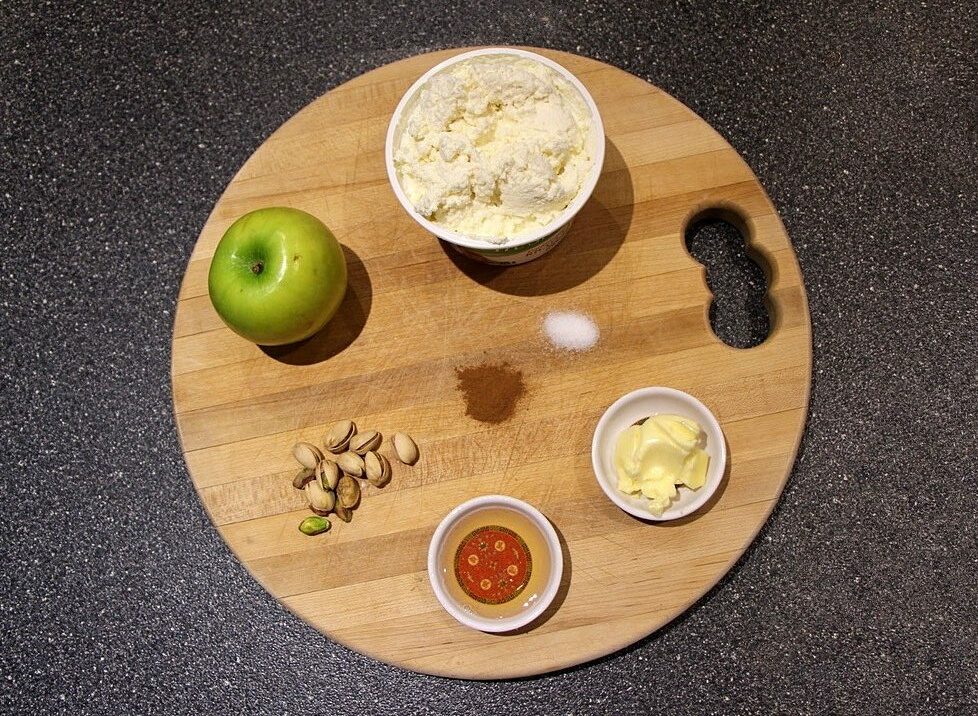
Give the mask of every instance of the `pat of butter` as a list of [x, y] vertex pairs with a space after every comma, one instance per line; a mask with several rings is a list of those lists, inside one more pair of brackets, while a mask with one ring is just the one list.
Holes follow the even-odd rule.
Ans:
[[649, 500], [648, 508], [655, 516], [660, 516], [678, 496], [677, 485], [684, 485], [694, 490], [700, 488], [705, 482], [709, 458], [705, 451], [706, 434], [694, 420], [674, 415], [656, 415], [649, 418], [641, 425], [630, 426], [619, 436], [614, 453], [614, 463], [618, 478], [618, 489], [628, 494], [641, 494]]

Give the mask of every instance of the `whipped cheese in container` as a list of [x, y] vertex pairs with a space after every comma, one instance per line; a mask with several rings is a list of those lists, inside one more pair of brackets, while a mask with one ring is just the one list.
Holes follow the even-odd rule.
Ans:
[[572, 74], [547, 58], [521, 50], [494, 48], [464, 53], [439, 64], [420, 78], [403, 97], [388, 128], [386, 155], [388, 176], [401, 204], [424, 228], [473, 258], [490, 263], [514, 264], [526, 262], [551, 250], [566, 234], [574, 216], [588, 199], [600, 173], [604, 156], [604, 135], [601, 120], [592, 98]]

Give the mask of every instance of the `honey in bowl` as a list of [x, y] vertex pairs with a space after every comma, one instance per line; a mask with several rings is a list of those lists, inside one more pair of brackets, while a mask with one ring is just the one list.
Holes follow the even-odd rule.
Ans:
[[484, 619], [509, 619], [533, 607], [547, 588], [552, 569], [550, 549], [539, 527], [521, 513], [503, 506], [488, 506], [460, 517], [447, 534], [438, 556], [438, 567], [446, 592], [461, 609]]

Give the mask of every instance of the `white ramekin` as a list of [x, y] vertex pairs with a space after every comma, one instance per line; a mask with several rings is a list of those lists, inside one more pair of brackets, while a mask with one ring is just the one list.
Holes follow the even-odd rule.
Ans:
[[[451, 245], [461, 253], [484, 263], [509, 265], [525, 263], [546, 253], [555, 247], [569, 231], [572, 220], [591, 196], [603, 166], [605, 151], [605, 140], [603, 126], [596, 104], [588, 91], [574, 75], [557, 63], [545, 57], [528, 51], [510, 48], [487, 48], [462, 53], [440, 63], [421, 76], [406, 92], [395, 109], [387, 131], [385, 147], [385, 161], [390, 184], [401, 205], [423, 228]], [[393, 161], [394, 146], [400, 135], [402, 115], [431, 77], [458, 62], [484, 55], [510, 55], [534, 60], [551, 68], [578, 90], [591, 114], [591, 133], [589, 139], [594, 160], [592, 168], [574, 201], [549, 224], [536, 231], [511, 240], [504, 244], [495, 244], [481, 238], [458, 233], [431, 221], [420, 215], [402, 190]]]
[[[592, 464], [598, 483], [607, 496], [624, 511], [638, 518], [655, 521], [668, 521], [689, 515], [704, 505], [714, 493], [722, 481], [727, 457], [726, 444], [719, 421], [703, 403], [685, 392], [666, 387], [648, 387], [633, 391], [620, 398], [607, 409], [598, 422], [592, 441]], [[709, 457], [706, 483], [696, 491], [682, 486], [678, 487], [680, 496], [662, 515], [655, 515], [647, 508], [648, 500], [641, 495], [630, 495], [618, 490], [616, 469], [613, 462], [615, 446], [619, 436], [625, 429], [642, 419], [657, 414], [671, 414], [692, 419], [702, 427], [707, 437], [705, 450]]]
[[[556, 531], [544, 515], [535, 508], [520, 500], [502, 495], [487, 495], [471, 499], [454, 508], [441, 522], [436, 529], [430, 542], [427, 561], [428, 574], [431, 586], [438, 600], [448, 613], [463, 625], [482, 631], [495, 633], [512, 631], [527, 625], [539, 617], [552, 602], [558, 591], [563, 570], [563, 558], [560, 544]], [[528, 519], [540, 530], [548, 547], [551, 567], [546, 584], [540, 597], [534, 605], [515, 616], [503, 619], [489, 619], [475, 614], [455, 600], [444, 585], [444, 576], [439, 568], [439, 553], [453, 526], [462, 518], [476, 511], [490, 507], [502, 507], [519, 513]]]

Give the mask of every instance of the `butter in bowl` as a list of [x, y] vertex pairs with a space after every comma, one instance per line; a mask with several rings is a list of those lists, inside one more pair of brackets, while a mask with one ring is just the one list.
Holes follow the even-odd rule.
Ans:
[[610, 406], [597, 423], [592, 443], [592, 464], [599, 485], [612, 502], [629, 514], [645, 520], [665, 521], [684, 517], [702, 508], [721, 484], [726, 464], [726, 443], [718, 420], [704, 404], [685, 392], [666, 387], [648, 387], [628, 393]]

